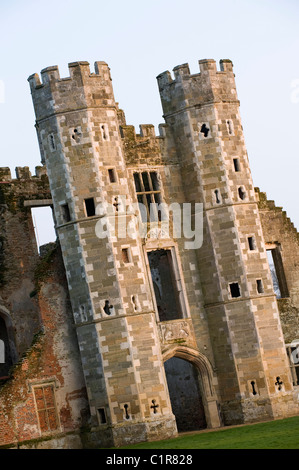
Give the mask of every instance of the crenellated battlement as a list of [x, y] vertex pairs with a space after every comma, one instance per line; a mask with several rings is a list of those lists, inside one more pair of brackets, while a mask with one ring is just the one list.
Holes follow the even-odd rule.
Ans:
[[66, 112], [82, 108], [102, 106], [116, 106], [112, 86], [112, 82], [109, 68], [107, 63], [102, 61], [95, 62], [94, 67], [95, 72], [91, 72], [89, 63], [85, 61], [80, 61], [67, 64], [70, 72], [69, 77], [61, 78], [58, 66], [52, 66], [45, 68], [41, 71], [40, 76], [36, 73], [29, 76], [28, 81], [30, 85], [31, 92], [37, 120], [38, 121], [57, 113]]
[[47, 179], [47, 170], [45, 166], [35, 166], [35, 175], [32, 175], [28, 166], [23, 167], [16, 167], [15, 170], [16, 178], [13, 178], [9, 167], [0, 167], [0, 183], [10, 182], [14, 182], [20, 180], [30, 180], [34, 181], [39, 180], [43, 180]]
[[78, 62], [69, 63], [68, 65], [70, 76], [62, 78], [60, 76], [59, 68], [57, 65], [44, 68], [41, 72], [41, 79], [37, 72], [28, 77], [28, 80], [32, 89], [38, 89], [47, 85], [51, 84], [56, 81], [61, 82], [69, 81], [73, 80], [78, 83], [91, 79], [111, 80], [110, 71], [107, 63], [102, 61], [96, 61], [94, 64], [95, 73], [90, 71], [90, 66], [89, 62], [85, 61], [76, 61]]
[[[150, 142], [148, 141], [158, 138], [163, 137], [160, 132], [160, 136], [156, 136], [155, 128], [153, 124], [140, 124], [139, 127], [139, 133], [136, 133], [136, 128], [132, 125], [122, 125], [120, 126], [122, 138], [136, 142]], [[159, 127], [159, 131], [161, 132], [160, 129]]]
[[191, 74], [189, 66], [187, 63], [174, 67], [173, 71], [174, 79], [169, 71], [165, 71], [157, 76], [158, 85], [161, 97], [164, 115], [168, 115], [186, 107], [201, 105], [213, 101], [238, 101], [232, 63], [229, 59], [220, 60], [220, 70], [217, 70], [217, 65], [215, 60], [211, 59], [198, 60], [200, 72], [195, 74]]

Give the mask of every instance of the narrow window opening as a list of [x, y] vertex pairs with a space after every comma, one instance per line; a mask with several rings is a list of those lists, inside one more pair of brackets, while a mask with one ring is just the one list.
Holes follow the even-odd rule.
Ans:
[[106, 413], [104, 408], [100, 408], [96, 411], [98, 411], [98, 415], [100, 424], [106, 424], [107, 422]]
[[130, 419], [130, 414], [129, 416], [128, 411], [129, 406], [128, 404], [124, 404], [125, 415], [125, 419], [128, 420]]
[[50, 148], [53, 152], [54, 151], [56, 150], [55, 139], [53, 134], [50, 134], [49, 137], [50, 144]]
[[256, 381], [251, 381], [252, 390], [252, 394], [255, 395], [257, 394], [257, 392], [255, 388], [256, 383], [254, 382]]
[[282, 259], [279, 247], [275, 247], [277, 248], [267, 249], [267, 257], [272, 279], [273, 287], [277, 299], [284, 298], [288, 297], [289, 295], [283, 266]]
[[101, 129], [102, 137], [104, 141], [108, 141], [109, 139], [108, 127], [107, 124], [101, 124]]
[[206, 125], [204, 122], [201, 127], [200, 132], [205, 136], [203, 137], [207, 138], [210, 130]]
[[246, 198], [246, 192], [243, 187], [239, 187], [238, 190], [238, 194], [240, 199], [243, 200]]
[[130, 253], [129, 248], [122, 248], [122, 261], [126, 264], [131, 262], [130, 260], [131, 256], [130, 258]]
[[237, 172], [241, 171], [240, 161], [239, 158], [234, 158], [233, 160], [234, 168], [235, 172]]
[[141, 309], [138, 297], [137, 295], [133, 295], [132, 298], [131, 298], [134, 310], [135, 311], [137, 312], [141, 310]]
[[239, 284], [237, 283], [232, 283], [229, 285], [230, 289], [231, 297], [234, 298], [240, 297], [241, 296]]
[[153, 413], [156, 414], [157, 414], [158, 411], [156, 410], [159, 408], [159, 404], [156, 404], [156, 400], [154, 398], [152, 401], [151, 409], [153, 409]]
[[249, 249], [250, 250], [252, 251], [256, 249], [256, 246], [255, 239], [252, 235], [251, 237], [248, 237], [248, 241]]
[[282, 388], [283, 382], [279, 376], [275, 378], [277, 379], [276, 380], [275, 384], [277, 387], [277, 388], [279, 391], [283, 389]]
[[116, 172], [114, 168], [110, 168], [109, 170], [108, 168], [108, 174], [110, 183], [115, 183], [117, 180], [116, 176]]
[[176, 279], [176, 278], [171, 251], [166, 249], [162, 249], [148, 252], [148, 257], [154, 291], [159, 318], [160, 321], [165, 321], [177, 319], [183, 317], [182, 304], [182, 299], [180, 298], [182, 294], [181, 282]]
[[261, 279], [257, 279], [256, 282], [257, 288], [257, 292], [260, 294], [264, 293], [264, 289], [262, 280]]
[[219, 204], [221, 203], [220, 195], [220, 191], [217, 189], [214, 191], [216, 203]]
[[95, 207], [94, 198], [86, 198], [88, 199], [84, 199], [85, 209], [87, 218], [95, 215]]
[[111, 313], [111, 309], [113, 308], [113, 305], [110, 305], [110, 304], [109, 300], [105, 300], [105, 304], [103, 308], [104, 312], [108, 315], [111, 315], [112, 311]]
[[231, 121], [230, 119], [226, 121], [227, 125], [227, 127], [229, 135], [233, 135], [234, 131], [233, 128], [233, 124], [232, 119]]
[[82, 322], [86, 322], [87, 320], [87, 316], [85, 308], [84, 304], [83, 306], [82, 304], [79, 308], [80, 315], [81, 321]]
[[82, 135], [80, 131], [76, 128], [73, 131], [72, 138], [76, 143], [80, 143], [81, 137]]
[[63, 204], [61, 207], [62, 218], [64, 223], [70, 222], [71, 218], [69, 206], [68, 204]]

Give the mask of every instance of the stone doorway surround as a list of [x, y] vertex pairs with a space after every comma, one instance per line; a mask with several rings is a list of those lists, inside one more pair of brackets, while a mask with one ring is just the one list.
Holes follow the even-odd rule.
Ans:
[[222, 426], [221, 420], [219, 415], [217, 395], [214, 386], [215, 376], [214, 376], [212, 367], [207, 357], [197, 350], [186, 346], [176, 345], [171, 345], [163, 352], [163, 362], [165, 362], [173, 357], [181, 358], [193, 364], [197, 369], [199, 371], [200, 379], [201, 394], [206, 418], [207, 428], [217, 428]]

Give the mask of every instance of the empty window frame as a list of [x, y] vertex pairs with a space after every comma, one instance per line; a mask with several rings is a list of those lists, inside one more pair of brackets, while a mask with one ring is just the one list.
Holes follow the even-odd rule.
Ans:
[[174, 250], [168, 249], [160, 249], [147, 252], [155, 298], [159, 319], [159, 321], [168, 321], [186, 317], [186, 309], [184, 296], [178, 267], [174, 258]]
[[61, 205], [61, 212], [63, 223], [67, 223], [67, 222], [71, 221], [71, 218], [69, 206], [68, 204], [65, 204]]
[[49, 432], [59, 429], [59, 425], [57, 411], [54, 392], [54, 386], [51, 384], [44, 384], [44, 385], [33, 387], [34, 395], [39, 423], [40, 429], [42, 433]]
[[260, 294], [264, 293], [264, 289], [262, 280], [261, 279], [257, 279], [256, 282], [257, 293]]
[[230, 135], [234, 135], [234, 128], [233, 121], [231, 119], [227, 119], [229, 120], [226, 120], [226, 123], [229, 136]]
[[248, 236], [248, 242], [249, 250], [252, 251], [256, 250], [256, 245], [255, 238], [254, 236], [250, 236], [249, 238]]
[[84, 199], [84, 203], [85, 211], [87, 217], [91, 217], [95, 215], [95, 207], [94, 198], [86, 198], [88, 199]]
[[142, 220], [142, 222], [146, 222], [155, 221], [165, 220], [165, 215], [162, 210], [159, 210], [158, 205], [162, 203], [161, 193], [161, 189], [159, 184], [157, 172], [155, 171], [146, 171], [142, 172], [134, 173], [134, 180], [136, 193], [140, 211]]
[[241, 167], [239, 158], [234, 158], [233, 161], [234, 168], [235, 172], [239, 172], [241, 171]]
[[107, 422], [107, 420], [105, 408], [100, 408], [96, 411], [98, 411], [98, 416], [100, 425], [101, 424], [106, 424]]
[[124, 264], [128, 264], [133, 262], [132, 261], [131, 251], [129, 247], [123, 247], [121, 250], [122, 260]]
[[241, 296], [240, 287], [238, 283], [236, 281], [235, 283], [231, 283], [229, 284], [230, 292], [232, 298], [236, 298]]
[[290, 367], [293, 384], [295, 386], [299, 385], [299, 342], [297, 342], [293, 341], [292, 343], [288, 344], [286, 344], [286, 349], [289, 360]]
[[108, 171], [109, 182], [112, 183], [116, 183], [117, 181], [117, 176], [115, 168], [109, 168]]
[[285, 275], [280, 251], [280, 247], [278, 245], [270, 248], [266, 246], [267, 256], [268, 261], [272, 279], [273, 287], [277, 299], [289, 297], [289, 295]]

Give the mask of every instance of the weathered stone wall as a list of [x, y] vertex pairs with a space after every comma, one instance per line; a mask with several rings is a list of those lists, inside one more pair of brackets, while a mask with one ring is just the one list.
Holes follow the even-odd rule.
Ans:
[[271, 245], [275, 244], [279, 247], [287, 288], [287, 296], [277, 300], [284, 337], [286, 344], [299, 339], [299, 234], [286, 213], [281, 207], [276, 207], [274, 201], [267, 200], [267, 196], [257, 188], [256, 192], [258, 199], [259, 212], [262, 226], [265, 243]]
[[12, 342], [15, 349], [15, 356], [20, 357], [25, 350], [30, 346], [33, 336], [42, 327], [37, 302], [31, 295], [35, 288], [35, 270], [39, 257], [34, 231], [30, 207], [24, 205], [26, 200], [51, 200], [47, 176], [44, 168], [37, 167], [35, 176], [30, 175], [29, 168], [17, 168], [17, 178], [12, 178], [9, 168], [0, 168], [0, 235], [1, 239], [0, 254], [1, 259], [0, 288], [0, 303], [7, 312], [5, 319], [9, 324]]
[[[35, 336], [31, 346], [24, 353], [22, 357], [12, 368], [9, 379], [1, 382], [0, 389], [0, 446], [45, 448], [60, 447], [83, 447], [78, 435], [80, 428], [89, 424], [89, 410], [76, 335], [60, 251], [59, 247], [51, 247], [45, 259], [41, 259], [38, 263], [42, 265], [43, 277], [40, 281], [38, 290], [34, 296], [40, 310], [41, 329]], [[34, 392], [37, 387], [49, 384], [53, 386], [56, 404], [56, 409], [58, 422], [51, 432], [42, 429], [37, 410], [38, 406]]]

